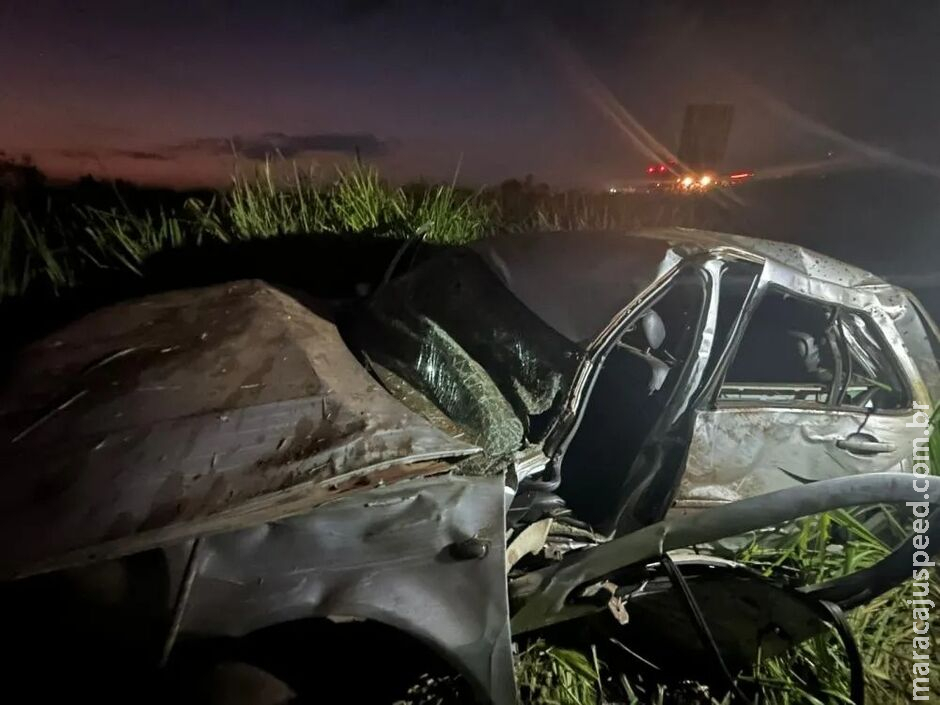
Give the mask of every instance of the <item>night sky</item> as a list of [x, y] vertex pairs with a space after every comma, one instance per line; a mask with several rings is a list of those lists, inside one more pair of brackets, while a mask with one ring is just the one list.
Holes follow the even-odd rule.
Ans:
[[684, 105], [698, 101], [735, 103], [736, 113], [727, 166], [787, 172], [820, 162], [881, 162], [934, 176], [940, 163], [940, 2], [903, 2], [641, 2], [398, 2], [370, 0], [322, 2], [244, 2], [239, 0], [151, 1], [0, 0], [0, 149], [11, 155], [30, 154], [51, 176], [68, 177], [85, 173], [172, 185], [221, 184], [232, 167], [232, 142], [247, 160], [277, 148], [287, 157], [326, 165], [349, 159], [355, 150], [394, 179], [450, 179], [458, 168], [461, 182], [480, 185], [530, 173], [554, 185], [597, 187], [639, 174], [648, 160], [629, 133], [641, 126], [668, 148], [675, 148]]

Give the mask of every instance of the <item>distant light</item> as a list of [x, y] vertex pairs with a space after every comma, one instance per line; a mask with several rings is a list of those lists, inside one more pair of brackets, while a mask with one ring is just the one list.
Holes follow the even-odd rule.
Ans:
[[647, 173], [652, 174], [656, 171], [656, 167], [655, 166], [651, 166], [647, 168]]
[[607, 190], [610, 194], [614, 194], [618, 193], [618, 189], [615, 187], [611, 187]]
[[690, 188], [694, 183], [695, 179], [691, 176], [685, 176], [681, 181], [682, 186], [686, 188]]
[[700, 186], [706, 187], [710, 185], [713, 181], [713, 177], [709, 174], [701, 175], [700, 182]]
[[658, 171], [661, 172], [661, 173], [666, 171], [666, 166], [662, 164], [658, 166]]
[[748, 172], [741, 172], [739, 173], [731, 174], [729, 178], [732, 179], [740, 179], [747, 178], [753, 175], [752, 173]]

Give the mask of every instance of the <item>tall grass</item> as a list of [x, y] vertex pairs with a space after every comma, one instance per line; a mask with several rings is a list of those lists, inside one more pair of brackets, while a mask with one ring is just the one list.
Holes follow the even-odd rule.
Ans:
[[56, 293], [82, 282], [95, 270], [114, 269], [138, 273], [146, 259], [158, 251], [188, 245], [272, 238], [282, 235], [328, 233], [359, 234], [397, 238], [419, 238], [428, 242], [451, 244], [468, 242], [492, 233], [505, 231], [622, 229], [654, 225], [682, 225], [718, 228], [722, 211], [703, 201], [665, 194], [587, 194], [574, 191], [552, 192], [545, 186], [510, 182], [484, 191], [469, 191], [452, 184], [396, 187], [386, 182], [374, 168], [359, 163], [327, 175], [281, 160], [268, 160], [253, 167], [236, 169], [230, 188], [212, 195], [198, 195], [174, 204], [127, 205], [117, 186], [107, 204], [59, 203], [54, 207], [20, 206], [6, 200], [0, 213], [0, 298], [20, 295], [31, 288], [44, 286]]
[[525, 703], [543, 703], [547, 705], [600, 705], [604, 697], [599, 664], [595, 654], [587, 655], [577, 650], [557, 647], [538, 640], [521, 652], [516, 659], [516, 675], [521, 697]]
[[231, 190], [220, 198], [220, 208], [205, 207], [202, 212], [216, 217], [220, 230], [225, 220], [234, 237], [245, 239], [269, 237], [284, 233], [317, 232], [325, 229], [327, 213], [323, 195], [317, 187], [314, 171], [302, 172], [295, 165], [291, 178], [286, 183], [276, 177], [270, 161], [266, 161], [264, 165], [255, 170], [253, 179], [246, 176], [239, 171], [235, 173]]
[[419, 237], [432, 242], [451, 244], [466, 242], [482, 237], [495, 223], [491, 207], [477, 194], [462, 192], [451, 185], [407, 189], [391, 187], [374, 168], [361, 165], [346, 169], [338, 169], [332, 181], [324, 182], [313, 169], [303, 172], [294, 167], [287, 177], [278, 178], [270, 161], [266, 161], [250, 179], [236, 172], [231, 192], [222, 199], [222, 213], [227, 216], [234, 234], [241, 238], [267, 237], [282, 234], [327, 232], [332, 233], [373, 234], [401, 238]]
[[140, 274], [140, 267], [153, 253], [191, 243], [199, 244], [207, 237], [227, 241], [226, 231], [222, 227], [210, 228], [212, 217], [200, 203], [194, 203], [181, 215], [160, 207], [152, 212], [135, 212], [120, 203], [108, 209], [77, 204], [65, 211], [25, 212], [7, 201], [0, 211], [0, 299], [21, 295], [33, 287], [44, 286], [57, 294], [80, 283], [90, 270], [117, 269]]
[[111, 208], [74, 204], [65, 210], [45, 209], [26, 211], [6, 201], [0, 214], [0, 298], [19, 295], [36, 285], [45, 285], [57, 293], [78, 283], [93, 269], [122, 269], [136, 273], [149, 256], [161, 250], [211, 241], [226, 242], [304, 233], [364, 234], [397, 238], [419, 238], [431, 242], [453, 244], [474, 240], [496, 229], [496, 209], [478, 193], [466, 192], [449, 185], [406, 189], [390, 186], [374, 168], [363, 165], [337, 170], [332, 179], [323, 179], [316, 172], [268, 160], [249, 173], [236, 170], [231, 188], [210, 198], [188, 198], [178, 210], [160, 205], [149, 210], [129, 208], [117, 191]]
[[[772, 575], [785, 568], [791, 576], [796, 573], [801, 584], [812, 584], [856, 572], [877, 563], [891, 552], [890, 542], [872, 532], [856, 513], [839, 510], [801, 521], [784, 542], [771, 548], [756, 543], [740, 557], [743, 562], [766, 565], [766, 574]], [[913, 662], [911, 610], [905, 601], [911, 598], [909, 587], [903, 585], [878, 597], [847, 615], [865, 665], [866, 690], [869, 700], [880, 705], [898, 705], [909, 702]], [[752, 677], [761, 687], [766, 705], [825, 705], [829, 703], [849, 703], [849, 675], [843, 644], [835, 634], [827, 632], [804, 642], [786, 655], [759, 662]], [[940, 583], [933, 574], [929, 587], [930, 597], [940, 605]], [[933, 692], [940, 696], [940, 676], [935, 669], [932, 675]], [[898, 525], [895, 538], [901, 540], [903, 532]], [[937, 653], [940, 643], [935, 643], [933, 653]]]

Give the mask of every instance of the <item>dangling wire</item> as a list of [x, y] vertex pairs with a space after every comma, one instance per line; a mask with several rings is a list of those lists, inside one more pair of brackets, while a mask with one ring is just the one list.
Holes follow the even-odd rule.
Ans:
[[[726, 680], [730, 690], [743, 704], [753, 705], [753, 702], [742, 693], [721, 654], [720, 650], [690, 589], [686, 580], [668, 553], [662, 553], [660, 560], [671, 582], [681, 595], [686, 609], [696, 628], [701, 642], [710, 652], [716, 665]], [[820, 600], [819, 603], [829, 616], [829, 620], [842, 640], [848, 658], [850, 671], [850, 696], [854, 705], [865, 705], [864, 674], [862, 659], [856, 640], [841, 608], [833, 602]]]
[[685, 607], [695, 626], [702, 643], [712, 655], [716, 666], [725, 678], [730, 691], [743, 703], [747, 705], [753, 705], [753, 702], [742, 693], [721, 654], [720, 650], [686, 581], [672, 559], [667, 553], [662, 553], [661, 562], [670, 580], [682, 596]]

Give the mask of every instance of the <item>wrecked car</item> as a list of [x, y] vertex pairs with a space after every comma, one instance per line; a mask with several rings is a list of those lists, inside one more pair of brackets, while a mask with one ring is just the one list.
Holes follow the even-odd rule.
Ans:
[[[922, 500], [911, 486], [914, 403], [933, 405], [940, 397], [937, 327], [912, 295], [862, 270], [796, 246], [703, 231], [669, 229], [634, 233], [554, 233], [500, 237], [415, 258], [404, 248], [380, 283], [361, 300], [314, 305], [256, 279], [156, 295], [98, 310], [23, 349], [0, 397], [0, 522], [4, 536], [0, 564], [8, 638], [18, 646], [10, 673], [47, 674], [30, 685], [124, 697], [152, 677], [179, 700], [227, 686], [256, 703], [285, 702], [354, 660], [363, 673], [376, 674], [392, 655], [364, 657], [363, 622], [412, 638], [406, 647], [386, 635], [373, 643], [428, 650], [460, 675], [477, 702], [515, 703], [511, 637], [577, 624], [620, 637], [643, 663], [666, 671], [670, 662], [714, 681], [833, 625], [845, 632], [840, 613], [872, 599], [910, 576], [910, 540], [873, 568], [819, 585], [782, 585], [733, 562], [685, 550], [834, 508]], [[940, 498], [933, 478], [929, 502]]]

